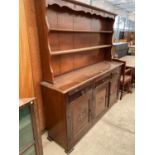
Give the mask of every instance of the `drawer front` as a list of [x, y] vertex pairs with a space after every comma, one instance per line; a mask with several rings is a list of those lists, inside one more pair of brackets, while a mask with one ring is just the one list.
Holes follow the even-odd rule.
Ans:
[[34, 142], [33, 133], [32, 123], [30, 111], [30, 108], [31, 107], [27, 106], [25, 107], [21, 109], [20, 108], [19, 117], [19, 149], [20, 151], [24, 148], [28, 146], [29, 144]]
[[68, 96], [71, 96], [69, 97], [74, 96], [76, 96], [74, 95], [80, 92], [83, 93], [87, 91], [91, 88], [92, 83], [90, 82], [87, 83], [74, 89], [69, 92], [68, 91]]
[[107, 73], [107, 74], [96, 79], [95, 80], [95, 85], [97, 85], [101, 83], [106, 83], [106, 82], [111, 80], [112, 76], [111, 73]]
[[83, 96], [91, 89], [93, 88], [91, 88], [92, 86], [91, 85], [87, 85], [79, 88], [76, 88], [76, 89], [68, 93], [69, 98], [69, 102], [71, 102], [77, 99], [78, 97]]
[[77, 140], [81, 138], [85, 132], [86, 129], [89, 128], [91, 120], [90, 116], [91, 116], [90, 112], [90, 108], [92, 99], [92, 89], [88, 89], [90, 90], [84, 89], [86, 90], [82, 90], [75, 94], [70, 97], [70, 113], [71, 117], [70, 117], [72, 136], [72, 141], [73, 143], [77, 141]]

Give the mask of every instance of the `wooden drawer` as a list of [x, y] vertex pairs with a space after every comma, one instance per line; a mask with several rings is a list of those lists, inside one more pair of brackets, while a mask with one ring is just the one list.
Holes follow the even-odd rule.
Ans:
[[82, 94], [91, 88], [92, 83], [90, 82], [87, 83], [74, 89], [69, 92], [68, 93], [67, 95], [71, 97], [72, 97], [78, 94]]
[[95, 87], [100, 84], [102, 83], [106, 83], [110, 81], [112, 77], [111, 73], [109, 73], [107, 74], [96, 79], [95, 79], [94, 83], [95, 81]]

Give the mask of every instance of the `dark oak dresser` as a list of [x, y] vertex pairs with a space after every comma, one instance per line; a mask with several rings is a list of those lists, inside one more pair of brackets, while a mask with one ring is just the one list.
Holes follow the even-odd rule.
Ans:
[[41, 141], [41, 137], [40, 132], [38, 128], [38, 124], [36, 112], [36, 107], [35, 103], [34, 98], [22, 98], [24, 99], [20, 99], [19, 110], [19, 149], [20, 155], [43, 155], [42, 145]]
[[114, 20], [116, 15], [112, 13], [72, 0], [47, 0], [45, 7], [40, 7], [38, 6], [43, 5], [42, 0], [38, 0], [35, 7], [38, 8], [38, 23], [42, 66], [43, 80], [41, 84], [44, 107], [45, 107], [46, 125], [48, 132], [48, 139], [56, 141], [59, 144], [68, 152], [70, 152], [74, 146], [80, 139], [103, 115], [118, 99], [118, 93], [121, 64], [111, 60], [111, 53], [113, 29]]

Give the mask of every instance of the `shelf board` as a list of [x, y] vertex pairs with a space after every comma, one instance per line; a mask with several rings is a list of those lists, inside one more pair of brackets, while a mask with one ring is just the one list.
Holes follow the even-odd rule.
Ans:
[[113, 33], [113, 31], [92, 31], [82, 30], [78, 30], [64, 29], [56, 29], [50, 28], [49, 31], [62, 32], [74, 32], [87, 33]]
[[98, 45], [100, 46], [95, 46], [83, 48], [73, 49], [69, 50], [57, 51], [52, 52], [51, 55], [60, 55], [72, 53], [76, 53], [84, 51], [88, 51], [97, 49], [111, 47], [111, 45]]

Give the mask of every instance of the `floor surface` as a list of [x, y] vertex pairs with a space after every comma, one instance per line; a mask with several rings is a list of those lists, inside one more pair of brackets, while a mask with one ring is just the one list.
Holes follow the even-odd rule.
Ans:
[[[133, 92], [132, 94], [128, 94], [124, 95], [122, 100], [120, 102], [120, 100], [115, 104], [113, 106], [99, 121], [77, 144], [74, 148], [74, 150], [69, 154], [72, 155], [134, 155], [135, 153], [135, 100], [135, 93]], [[45, 133], [42, 137], [44, 155], [66, 155], [63, 148], [62, 148], [57, 144], [54, 141], [50, 142], [46, 139], [47, 135], [47, 133]]]

